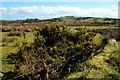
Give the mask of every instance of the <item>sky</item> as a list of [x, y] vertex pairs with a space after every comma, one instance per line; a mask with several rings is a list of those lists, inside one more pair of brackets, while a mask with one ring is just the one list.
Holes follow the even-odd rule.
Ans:
[[47, 19], [59, 17], [64, 16], [68, 16], [85, 17], [99, 17], [104, 18], [102, 17], [114, 18], [118, 18], [118, 3], [116, 2], [2, 2], [2, 6], [0, 8], [0, 18], [2, 18], [4, 20], [20, 20], [28, 18], [32, 18]]

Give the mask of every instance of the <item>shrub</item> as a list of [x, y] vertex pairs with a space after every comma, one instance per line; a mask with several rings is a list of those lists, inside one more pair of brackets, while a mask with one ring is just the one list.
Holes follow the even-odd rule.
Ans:
[[19, 32], [10, 32], [6, 35], [11, 36], [21, 36], [21, 33]]
[[12, 30], [8, 29], [2, 29], [2, 32], [10, 32]]
[[6, 46], [7, 44], [6, 43], [2, 43], [2, 47]]
[[[90, 58], [91, 58], [91, 54], [96, 52], [95, 49], [96, 46], [91, 42], [92, 38], [96, 35], [91, 35], [94, 33], [90, 32], [86, 33], [81, 31], [79, 32], [72, 31], [68, 28], [63, 26], [57, 26], [49, 27], [51, 26], [47, 26], [37, 32], [36, 31], [34, 43], [29, 46], [26, 45], [20, 48], [14, 59], [16, 61], [15, 65], [16, 65], [15, 73], [17, 73], [19, 77], [17, 78], [22, 79], [40, 79], [45, 80], [49, 78], [50, 79], [58, 79], [62, 78], [71, 73], [76, 71], [77, 70], [76, 67], [79, 66], [80, 63], [84, 62]], [[19, 76], [19, 74], [21, 74], [24, 76]], [[27, 66], [23, 68], [22, 68], [23, 66]], [[25, 74], [26, 73], [28, 74]], [[24, 74], [26, 75], [23, 75]]]
[[2, 42], [13, 42], [19, 39], [15, 37], [3, 37], [2, 40]]
[[9, 42], [9, 39], [7, 37], [3, 37], [2, 40], [2, 42]]

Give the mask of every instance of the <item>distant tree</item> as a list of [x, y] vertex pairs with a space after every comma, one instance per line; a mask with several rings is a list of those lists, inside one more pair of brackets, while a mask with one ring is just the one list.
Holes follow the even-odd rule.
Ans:
[[35, 20], [31, 18], [27, 18], [25, 21], [29, 23], [33, 22]]
[[37, 22], [40, 20], [37, 18], [35, 18], [34, 21]]

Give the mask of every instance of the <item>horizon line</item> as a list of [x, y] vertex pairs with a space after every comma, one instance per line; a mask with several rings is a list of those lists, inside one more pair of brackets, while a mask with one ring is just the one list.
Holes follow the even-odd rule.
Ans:
[[20, 20], [33, 19], [46, 20], [58, 18], [71, 17], [78, 18], [82, 17], [80, 18], [88, 18], [86, 17], [91, 18], [97, 18], [106, 19], [104, 18], [113, 19], [120, 19], [120, 18], [116, 18], [108, 17], [97, 17], [89, 16], [83, 17], [85, 16], [81, 17], [83, 16], [76, 17], [78, 16], [60, 16], [62, 17], [58, 17], [50, 18], [42, 19], [35, 17], [36, 18], [31, 18], [19, 19], [0, 19], [2, 21], [13, 21]]

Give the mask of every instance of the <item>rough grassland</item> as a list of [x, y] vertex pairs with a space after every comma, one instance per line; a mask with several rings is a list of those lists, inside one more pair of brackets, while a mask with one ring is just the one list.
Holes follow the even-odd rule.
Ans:
[[26, 42], [27, 44], [31, 44], [29, 43], [33, 42], [34, 36], [32, 32], [26, 33], [25, 38], [25, 40], [23, 36], [10, 36], [6, 35], [10, 32], [2, 32], [2, 36], [3, 42], [1, 43], [0, 44], [4, 45], [3, 44], [5, 45], [1, 47], [0, 48], [2, 48], [2, 52], [0, 56], [0, 57], [4, 58], [2, 59], [3, 63], [2, 61], [2, 71], [4, 72], [13, 71], [14, 69], [14, 65], [10, 64], [6, 64], [4, 61], [5, 61], [4, 56], [5, 58], [7, 54], [14, 53], [14, 54], [18, 51], [19, 47], [24, 43], [22, 42]]

